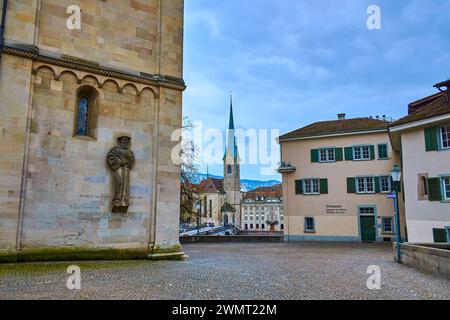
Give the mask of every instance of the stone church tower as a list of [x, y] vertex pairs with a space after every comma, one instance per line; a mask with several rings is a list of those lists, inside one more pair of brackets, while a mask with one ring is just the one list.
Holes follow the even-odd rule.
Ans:
[[[55, 260], [68, 259], [179, 258], [183, 256], [179, 240], [179, 168], [170, 157], [177, 142], [171, 141], [171, 134], [182, 125], [182, 93], [185, 89], [183, 78], [183, 0], [8, 0], [3, 0], [1, 9], [0, 55], [0, 261]], [[126, 191], [121, 193], [126, 198], [118, 212], [114, 208], [113, 184], [117, 182], [106, 159], [108, 152], [117, 146], [118, 141], [127, 141], [135, 157], [127, 168], [125, 181]], [[71, 24], [78, 15], [80, 24]]]
[[235, 212], [226, 213], [229, 217], [229, 223], [240, 225], [241, 205], [242, 196], [241, 192], [240, 175], [240, 161], [238, 149], [236, 142], [234, 121], [233, 110], [232, 97], [230, 97], [230, 114], [227, 144], [224, 159], [224, 189], [226, 193], [226, 202], [234, 208]]

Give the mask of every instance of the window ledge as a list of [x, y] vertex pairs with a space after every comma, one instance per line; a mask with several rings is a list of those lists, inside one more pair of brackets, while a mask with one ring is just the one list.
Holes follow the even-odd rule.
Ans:
[[89, 136], [82, 136], [76, 135], [72, 137], [79, 140], [87, 141], [94, 142], [98, 141], [94, 138]]
[[315, 231], [304, 231], [305, 234], [314, 234], [317, 232]]

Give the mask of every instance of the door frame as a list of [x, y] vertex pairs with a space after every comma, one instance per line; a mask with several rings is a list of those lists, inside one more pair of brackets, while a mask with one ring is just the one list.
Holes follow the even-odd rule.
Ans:
[[[359, 237], [359, 241], [362, 242], [362, 238], [361, 221], [361, 216], [372, 216], [374, 217], [375, 237], [375, 242], [379, 242], [379, 238], [378, 233], [379, 229], [378, 218], [377, 205], [358, 205], [357, 208], [357, 220]], [[374, 208], [374, 215], [361, 215], [360, 213], [360, 209], [362, 208]]]

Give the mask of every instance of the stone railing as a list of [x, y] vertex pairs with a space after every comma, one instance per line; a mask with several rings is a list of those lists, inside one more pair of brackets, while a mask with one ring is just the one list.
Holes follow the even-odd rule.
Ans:
[[[428, 244], [410, 243], [401, 244], [401, 263], [413, 267], [422, 271], [445, 277], [450, 279], [450, 244]], [[397, 248], [395, 243], [394, 246], [394, 256]]]

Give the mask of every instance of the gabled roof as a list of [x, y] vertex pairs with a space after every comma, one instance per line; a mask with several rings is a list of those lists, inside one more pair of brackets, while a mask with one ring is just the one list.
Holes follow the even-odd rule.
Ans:
[[391, 128], [394, 127], [405, 124], [438, 116], [446, 114], [450, 114], [450, 107], [447, 101], [447, 97], [444, 93], [436, 99], [432, 99], [430, 103], [426, 104], [416, 111], [409, 115], [398, 120], [390, 125]]
[[280, 141], [285, 141], [306, 138], [318, 137], [326, 135], [335, 135], [352, 133], [387, 130], [389, 123], [387, 121], [369, 118], [355, 118], [353, 119], [344, 119], [329, 121], [317, 122], [284, 135], [279, 138]]
[[269, 198], [278, 198], [278, 199], [282, 197], [282, 184], [278, 184], [270, 187], [260, 187], [246, 193], [243, 200], [248, 199], [256, 200], [260, 197]]
[[225, 194], [223, 179], [209, 178], [200, 182], [199, 186], [202, 193], [218, 193]]

